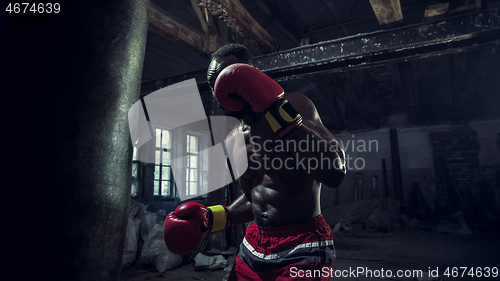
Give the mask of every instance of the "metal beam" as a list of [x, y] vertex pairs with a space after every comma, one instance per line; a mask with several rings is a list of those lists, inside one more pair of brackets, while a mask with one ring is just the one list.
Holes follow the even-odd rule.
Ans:
[[[441, 21], [424, 23], [358, 35], [317, 43], [254, 58], [255, 66], [277, 81], [300, 78], [323, 73], [331, 73], [348, 71], [353, 69], [369, 67], [379, 64], [393, 63], [410, 60], [463, 52], [478, 49], [498, 41], [500, 37], [500, 26], [499, 7], [474, 13], [450, 18]], [[186, 79], [196, 77], [200, 91], [209, 91], [205, 76], [199, 73], [206, 73], [206, 69], [182, 75]], [[162, 81], [179, 79], [180, 75], [146, 83], [155, 85], [160, 88], [166, 86]], [[143, 83], [143, 90], [147, 88]]]
[[500, 25], [499, 8], [492, 9], [451, 18], [441, 21], [429, 23], [424, 23], [331, 40], [262, 56], [255, 58], [255, 66], [276, 80], [292, 79], [321, 73], [340, 72], [363, 67], [367, 67], [379, 64], [396, 62], [462, 52], [480, 48], [498, 41], [500, 37]]

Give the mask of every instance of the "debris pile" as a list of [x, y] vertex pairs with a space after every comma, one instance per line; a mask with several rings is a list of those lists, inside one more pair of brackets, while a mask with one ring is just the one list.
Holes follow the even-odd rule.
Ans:
[[161, 210], [155, 213], [147, 211], [147, 206], [138, 202], [131, 200], [125, 245], [122, 261], [122, 268], [126, 268], [135, 265], [139, 265], [153, 264], [160, 273], [180, 266], [183, 260], [182, 256], [171, 253], [166, 246], [163, 237], [163, 223], [167, 214], [165, 210]]

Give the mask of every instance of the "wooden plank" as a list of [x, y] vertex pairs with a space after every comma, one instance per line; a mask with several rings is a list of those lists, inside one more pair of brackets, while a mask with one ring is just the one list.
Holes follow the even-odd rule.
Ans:
[[235, 30], [250, 43], [266, 54], [277, 50], [276, 40], [253, 18], [238, 0], [213, 0], [211, 1], [203, 0], [203, 4], [211, 11], [212, 15], [218, 16], [224, 20], [231, 28]]
[[[230, 35], [231, 29], [223, 24], [217, 24], [214, 20], [209, 10], [204, 3], [200, 0], [191, 0], [191, 3], [199, 19], [206, 36], [208, 36], [208, 40], [205, 46], [208, 50], [209, 55], [214, 52], [221, 47], [225, 45], [230, 43]], [[219, 26], [219, 29], [216, 27]]]
[[206, 21], [205, 16], [201, 8], [200, 8], [198, 0], [191, 0], [191, 3], [193, 8], [196, 13], [201, 25], [205, 35], [209, 35], [209, 32], [207, 22], [208, 18]]
[[154, 32], [164, 37], [174, 41], [179, 41], [187, 45], [196, 51], [207, 54], [213, 52], [210, 48], [210, 43], [207, 36], [190, 27], [179, 22], [166, 15], [166, 12], [158, 6], [151, 2], [148, 11], [149, 25], [149, 29]]
[[154, 32], [168, 39], [181, 42], [187, 45], [196, 51], [206, 54], [211, 54], [227, 42], [221, 38], [214, 22], [209, 12], [213, 15], [218, 16], [225, 21], [227, 25], [264, 53], [269, 53], [277, 50], [277, 41], [267, 33], [267, 31], [258, 24], [238, 0], [217, 0], [213, 1], [199, 0], [191, 0], [191, 3], [201, 22], [205, 35], [195, 29], [180, 22], [167, 15], [166, 11], [151, 2], [148, 10], [149, 22], [149, 29]]
[[197, 15], [204, 31], [207, 36], [213, 35], [217, 35], [219, 33], [217, 29], [212, 17], [210, 13], [203, 3], [202, 2], [201, 4], [199, 0], [191, 0], [191, 4]]
[[436, 17], [441, 16], [447, 13], [449, 8], [449, 3], [439, 3], [441, 4], [430, 5], [426, 7], [424, 15], [424, 21], [431, 20], [435, 19]]
[[403, 21], [403, 16], [401, 8], [400, 1], [398, 0], [370, 0], [370, 3], [374, 11], [380, 26], [381, 25], [386, 25]]

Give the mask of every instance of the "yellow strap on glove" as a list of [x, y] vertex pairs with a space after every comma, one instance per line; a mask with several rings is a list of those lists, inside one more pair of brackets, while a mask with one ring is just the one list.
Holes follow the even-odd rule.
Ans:
[[279, 99], [271, 105], [265, 113], [265, 117], [270, 125], [272, 130], [281, 138], [285, 137], [288, 134], [295, 128], [302, 125], [302, 117], [290, 103], [285, 99]]
[[230, 221], [228, 218], [228, 212], [225, 206], [221, 205], [214, 205], [216, 206], [212, 206], [206, 207], [210, 210], [212, 219], [212, 224], [210, 232], [211, 233], [224, 229], [230, 225]]

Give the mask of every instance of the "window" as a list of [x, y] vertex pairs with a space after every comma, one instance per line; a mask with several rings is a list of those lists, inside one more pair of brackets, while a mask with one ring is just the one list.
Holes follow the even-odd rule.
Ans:
[[198, 137], [190, 135], [187, 135], [187, 154], [186, 185], [186, 195], [194, 195], [198, 193], [199, 182], [198, 177], [199, 168], [198, 141]]
[[172, 139], [171, 132], [167, 130], [156, 129], [156, 140], [155, 161], [154, 184], [154, 196], [171, 197], [176, 197], [176, 191], [172, 175], [170, 163], [171, 157], [172, 143]]
[[[200, 147], [200, 136], [186, 134], [180, 138], [175, 136], [171, 131], [162, 129], [156, 129], [155, 154], [155, 165], [154, 176], [153, 195], [158, 198], [178, 198], [179, 196], [175, 183], [174, 174], [178, 171], [184, 176], [185, 172], [185, 182], [186, 184], [185, 195], [194, 195], [199, 194], [202, 187], [202, 179], [201, 172], [203, 164], [201, 163], [204, 157], [199, 153]], [[178, 167], [174, 172], [171, 166], [172, 159], [177, 159], [174, 157], [179, 157], [179, 153], [186, 155], [185, 162], [183, 160], [183, 166]], [[182, 148], [186, 153], [180, 153]], [[185, 144], [181, 143], [181, 140], [185, 140]]]

